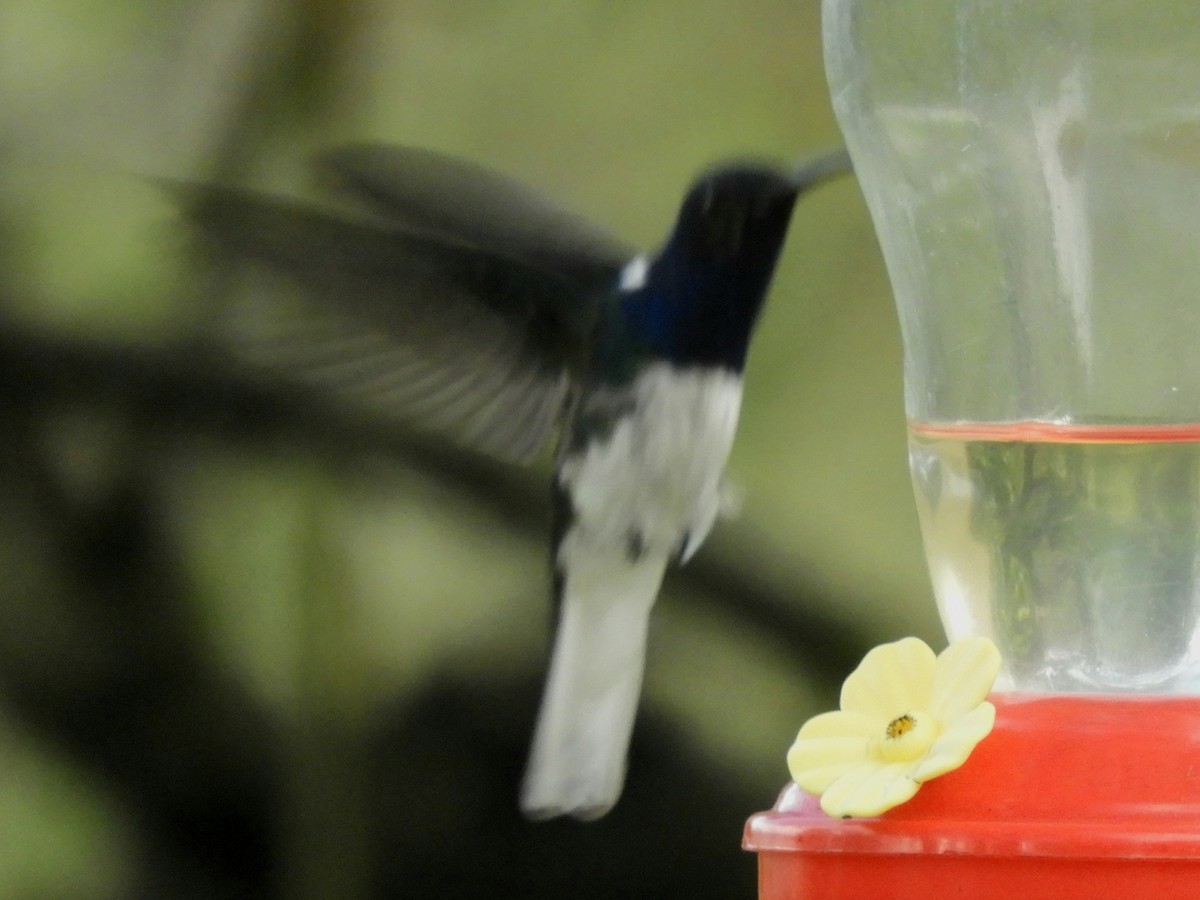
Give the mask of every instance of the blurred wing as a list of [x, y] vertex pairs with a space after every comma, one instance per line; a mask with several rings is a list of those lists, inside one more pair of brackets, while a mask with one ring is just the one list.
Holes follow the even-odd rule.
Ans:
[[615, 272], [638, 253], [593, 224], [567, 211], [525, 185], [489, 169], [425, 149], [361, 143], [334, 150], [317, 159], [320, 170], [341, 194], [364, 203], [385, 219], [567, 275], [582, 282], [609, 285]]
[[[307, 207], [240, 190], [201, 186], [183, 188], [186, 216], [226, 256], [263, 263], [250, 269], [261, 279], [245, 302], [235, 303], [230, 323], [235, 351], [255, 365], [299, 379], [362, 412], [397, 420], [417, 420], [451, 431], [468, 445], [505, 459], [528, 461], [544, 446], [563, 407], [571, 382], [571, 368], [594, 319], [601, 298], [563, 277], [445, 241], [376, 224], [339, 218]], [[289, 290], [270, 289], [280, 274], [287, 277]]]

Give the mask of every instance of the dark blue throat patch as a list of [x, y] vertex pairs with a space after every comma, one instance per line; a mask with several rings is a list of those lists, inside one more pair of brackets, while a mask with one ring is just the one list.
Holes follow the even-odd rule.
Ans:
[[680, 366], [716, 366], [740, 372], [744, 366], [751, 334], [766, 295], [774, 264], [744, 268], [719, 264], [680, 260], [668, 253], [654, 262], [643, 286], [622, 296], [619, 303], [629, 341], [634, 345], [644, 347], [652, 356], [670, 361]]

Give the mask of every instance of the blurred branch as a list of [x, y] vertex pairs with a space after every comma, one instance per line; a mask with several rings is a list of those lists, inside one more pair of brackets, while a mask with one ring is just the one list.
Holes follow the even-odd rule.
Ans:
[[142, 844], [139, 896], [242, 896], [260, 889], [271, 878], [272, 802], [275, 775], [274, 742], [267, 716], [245, 689], [214, 663], [191, 620], [187, 579], [154, 495], [154, 461], [136, 451], [84, 505], [66, 491], [40, 451], [41, 422], [26, 407], [29, 400], [4, 383], [4, 437], [0, 447], [0, 551], [4, 573], [0, 602], [6, 625], [0, 632], [0, 683], [7, 705], [100, 773], [132, 820]]
[[[286, 440], [341, 460], [358, 456], [381, 456], [403, 463], [453, 489], [465, 493], [505, 522], [531, 533], [549, 532], [549, 490], [530, 493], [530, 478], [502, 464], [453, 446], [443, 439], [400, 430], [391, 424], [370, 420], [330, 407], [320, 395], [299, 386], [259, 378], [213, 348], [201, 345], [156, 346], [106, 343], [0, 324], [0, 394], [35, 408], [63, 402], [111, 404], [150, 428], [163, 432], [201, 432], [237, 443]], [[787, 596], [754, 580], [752, 573], [702, 558], [671, 574], [672, 581], [758, 631], [764, 639], [781, 644], [815, 672], [837, 682], [853, 665], [870, 639], [847, 624], [816, 611], [821, 606], [804, 602], [806, 597], [819, 595], [815, 586]]]

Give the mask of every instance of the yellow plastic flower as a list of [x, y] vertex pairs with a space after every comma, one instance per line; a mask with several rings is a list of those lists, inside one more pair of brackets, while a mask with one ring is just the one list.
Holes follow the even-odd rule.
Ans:
[[911, 798], [923, 782], [958, 768], [993, 727], [996, 709], [985, 699], [1000, 669], [1000, 653], [989, 639], [971, 636], [954, 642], [937, 657], [925, 642], [910, 637], [872, 649], [842, 686], [839, 711], [818, 715], [804, 724], [788, 754], [789, 771], [796, 785], [819, 797], [823, 811], [834, 817], [873, 817]]

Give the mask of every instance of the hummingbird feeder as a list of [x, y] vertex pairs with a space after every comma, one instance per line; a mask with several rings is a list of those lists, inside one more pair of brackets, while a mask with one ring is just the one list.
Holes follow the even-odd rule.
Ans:
[[[841, 710], [805, 724], [789, 759], [794, 778], [774, 808], [749, 820], [743, 845], [758, 854], [762, 900], [955, 897], [1066, 900], [1101, 897], [1192, 898], [1200, 896], [1200, 5], [1179, 0], [930, 0], [920, 3], [823, 0], [826, 67], [835, 110], [877, 231], [896, 300], [902, 336], [911, 475], [938, 610], [952, 645], [941, 658], [904, 641], [877, 649], [847, 681]], [[954, 686], [938, 689], [934, 672]]]

